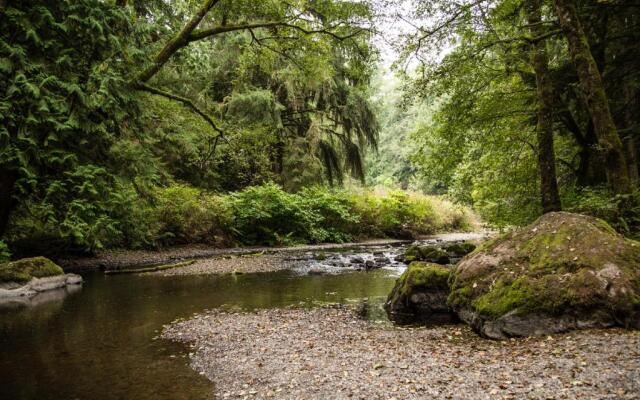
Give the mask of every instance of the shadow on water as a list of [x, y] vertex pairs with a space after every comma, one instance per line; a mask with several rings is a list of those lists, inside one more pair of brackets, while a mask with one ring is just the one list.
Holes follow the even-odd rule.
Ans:
[[381, 300], [392, 288], [396, 275], [393, 271], [378, 270], [371, 272], [352, 272], [338, 275], [302, 276], [287, 271], [273, 273], [241, 275], [168, 277], [146, 276], [105, 276], [100, 273], [87, 274], [82, 289], [74, 293], [65, 293], [45, 303], [26, 307], [13, 307], [0, 310], [0, 386], [3, 399], [203, 399], [212, 398], [212, 384], [189, 368], [185, 347], [163, 340], [154, 340], [164, 325], [178, 318], [185, 318], [209, 308], [224, 307], [248, 309], [282, 307], [294, 305], [312, 305], [322, 302], [350, 303], [369, 297], [376, 305], [367, 314], [371, 319], [384, 318], [378, 307]]

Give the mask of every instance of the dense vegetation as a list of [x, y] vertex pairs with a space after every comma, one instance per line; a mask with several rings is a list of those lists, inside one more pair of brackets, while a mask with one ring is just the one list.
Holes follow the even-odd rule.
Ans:
[[[525, 224], [544, 212], [562, 208], [599, 215], [630, 235], [640, 226], [640, 197], [637, 193], [640, 91], [639, 8], [629, 1], [522, 0], [377, 2], [326, 0], [267, 1], [189, 0], [8, 0], [0, 2], [0, 251], [0, 260], [12, 250], [35, 249], [35, 243], [64, 251], [122, 247], [144, 247], [194, 242], [256, 244], [340, 241], [366, 236], [398, 236], [469, 227], [473, 218], [463, 207], [472, 206], [488, 223], [500, 226]], [[380, 65], [376, 44], [381, 33], [399, 50], [395, 78]], [[411, 20], [405, 35], [384, 35]], [[460, 206], [417, 193], [448, 196]], [[373, 185], [412, 192], [372, 190]], [[411, 15], [395, 15], [405, 8]]]
[[[410, 156], [402, 158], [403, 168], [395, 164], [385, 170], [412, 171], [408, 176], [395, 172], [397, 184], [410, 184], [433, 193], [447, 193], [459, 201], [473, 205], [485, 220], [501, 226], [527, 224], [543, 212], [562, 209], [592, 214], [606, 219], [623, 232], [637, 234], [640, 223], [638, 185], [638, 144], [640, 140], [640, 46], [640, 10], [633, 1], [581, 1], [502, 0], [498, 1], [418, 1], [415, 10], [403, 19], [420, 22], [402, 39], [403, 56], [398, 64], [405, 71], [405, 96], [409, 99], [406, 114], [390, 121], [396, 129], [408, 124], [412, 133], [410, 139], [399, 142], [394, 131], [382, 131], [380, 143], [391, 142], [382, 152], [412, 143]], [[411, 110], [422, 110], [418, 116]]]

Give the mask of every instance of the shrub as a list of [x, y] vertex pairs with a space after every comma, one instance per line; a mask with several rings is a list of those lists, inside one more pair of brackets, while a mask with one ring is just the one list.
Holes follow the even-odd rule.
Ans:
[[565, 210], [572, 212], [590, 215], [605, 220], [620, 233], [637, 238], [640, 234], [640, 190], [637, 190], [633, 193], [629, 195], [614, 195], [605, 187], [574, 189], [566, 194], [563, 200]]
[[0, 263], [4, 263], [10, 261], [11, 255], [11, 254], [8, 247], [5, 242], [4, 242], [0, 240]]
[[305, 188], [299, 194], [306, 207], [309, 207], [311, 211], [319, 215], [321, 218], [313, 229], [312, 235], [315, 242], [333, 242], [340, 243], [352, 240], [352, 235], [355, 230], [354, 226], [360, 222], [359, 216], [353, 212], [353, 204], [345, 191], [339, 190], [331, 190], [321, 187]]
[[322, 235], [316, 230], [322, 220], [322, 216], [305, 202], [301, 196], [284, 192], [277, 184], [269, 183], [264, 185], [250, 187], [242, 191], [229, 195], [233, 212], [231, 228], [235, 238], [245, 244], [263, 244], [272, 245], [322, 241]]
[[[245, 245], [288, 245], [301, 243], [342, 242], [368, 237], [409, 237], [446, 230], [468, 228], [473, 222], [471, 212], [438, 198], [399, 191], [350, 191], [316, 187], [306, 188], [297, 193], [288, 193], [273, 182], [259, 186], [252, 186], [238, 192], [222, 195], [210, 193], [185, 185], [174, 185], [164, 188], [150, 188], [144, 196], [130, 186], [118, 184], [99, 201], [86, 201], [67, 210], [54, 210], [49, 202], [28, 205], [13, 224], [10, 239], [26, 239], [17, 249], [26, 254], [68, 252], [76, 246], [89, 251], [104, 248], [140, 248], [192, 243], [227, 245], [233, 242]], [[101, 186], [98, 194], [103, 195], [107, 187]], [[61, 220], [65, 222], [62, 227], [57, 224]]]
[[206, 194], [195, 188], [182, 185], [178, 185], [156, 190], [155, 195], [156, 204], [151, 213], [151, 228], [155, 233], [155, 240], [160, 244], [209, 243], [218, 243], [226, 241], [226, 234], [225, 227], [230, 223], [230, 210], [229, 203], [224, 196]]
[[424, 235], [451, 230], [470, 230], [478, 225], [477, 219], [471, 211], [461, 206], [457, 206], [448, 201], [438, 197], [403, 191], [382, 191], [378, 190], [354, 192], [351, 196], [354, 214], [358, 215], [361, 221], [358, 230], [358, 235], [373, 237], [387, 236], [396, 237]]

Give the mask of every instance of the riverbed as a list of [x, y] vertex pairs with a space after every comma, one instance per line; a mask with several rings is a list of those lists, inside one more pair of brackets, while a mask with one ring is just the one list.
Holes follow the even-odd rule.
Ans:
[[[411, 329], [392, 327], [381, 306], [405, 266], [394, 259], [404, 244], [380, 244], [363, 248], [309, 247], [278, 252], [233, 251], [215, 258], [199, 257], [197, 263], [179, 269], [140, 274], [106, 275], [97, 269], [81, 273], [85, 284], [72, 290], [64, 289], [34, 298], [29, 304], [6, 305], [0, 308], [0, 385], [3, 399], [144, 399], [283, 398], [540, 398], [636, 398], [640, 390], [640, 336], [635, 332], [619, 330], [578, 332], [554, 337], [498, 342], [481, 339], [464, 325]], [[469, 238], [453, 235], [428, 240], [448, 241]], [[126, 258], [117, 258], [118, 266], [126, 267]]]
[[328, 303], [357, 304], [366, 298], [372, 302], [370, 319], [385, 320], [381, 304], [401, 272], [400, 268], [384, 268], [368, 271], [345, 268], [339, 273], [309, 275], [307, 266], [299, 269], [247, 274], [222, 274], [164, 276], [155, 274], [107, 275], [100, 271], [83, 272], [84, 283], [78, 291], [48, 293], [46, 299], [35, 299], [32, 306], [16, 305], [3, 307], [0, 311], [0, 384], [5, 399], [213, 399], [213, 384], [189, 367], [189, 347], [159, 338], [163, 326], [179, 319], [185, 319], [210, 309], [243, 310], [296, 307], [314, 307]]

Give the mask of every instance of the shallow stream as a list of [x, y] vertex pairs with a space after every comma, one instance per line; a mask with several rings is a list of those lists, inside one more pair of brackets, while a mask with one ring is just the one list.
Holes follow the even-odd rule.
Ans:
[[[212, 383], [197, 375], [188, 365], [188, 348], [168, 341], [156, 338], [165, 324], [213, 308], [250, 309], [295, 306], [312, 306], [325, 303], [359, 303], [368, 298], [367, 317], [382, 322], [387, 321], [381, 306], [403, 269], [400, 263], [392, 263], [387, 267], [367, 271], [306, 264], [302, 261], [300, 268], [291, 271], [238, 275], [207, 276], [105, 275], [99, 271], [83, 274], [85, 283], [77, 291], [52, 293], [39, 304], [0, 308], [0, 386], [3, 399], [139, 399], [206, 399], [212, 396]], [[324, 274], [317, 274], [319, 268], [325, 268]], [[332, 254], [329, 259], [345, 255]], [[311, 267], [317, 272], [309, 274]]]

